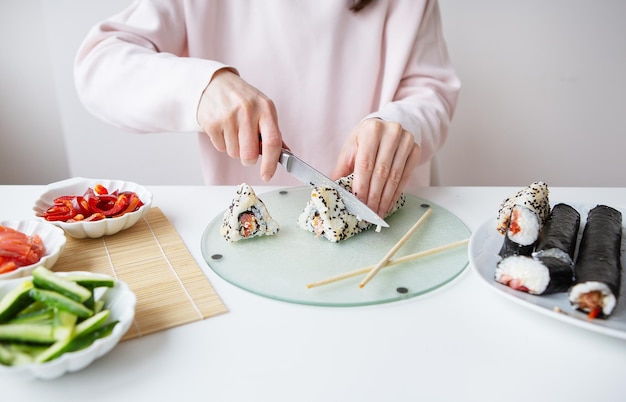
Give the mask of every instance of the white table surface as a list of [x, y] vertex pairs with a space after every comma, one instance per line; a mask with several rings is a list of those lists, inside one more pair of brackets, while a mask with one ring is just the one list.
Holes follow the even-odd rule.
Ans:
[[[208, 222], [227, 207], [234, 193], [234, 187], [204, 187], [148, 186], [154, 193], [154, 206], [158, 206], [174, 225], [230, 312], [212, 318], [121, 343], [114, 350], [85, 369], [54, 380], [24, 380], [0, 377], [1, 400], [58, 401], [194, 400], [211, 401], [551, 401], [619, 401], [626, 399], [626, 341], [567, 324], [524, 307], [493, 292], [469, 266], [457, 279], [430, 294], [398, 302], [372, 306], [341, 308], [317, 307], [285, 303], [250, 294], [221, 279], [204, 263], [199, 241]], [[458, 216], [472, 231], [495, 214], [501, 201], [519, 189], [511, 187], [432, 187], [415, 194], [443, 206]], [[32, 219], [31, 208], [44, 186], [0, 186], [0, 219]], [[551, 188], [551, 200], [626, 206], [626, 188]], [[258, 187], [258, 195], [277, 188]]]

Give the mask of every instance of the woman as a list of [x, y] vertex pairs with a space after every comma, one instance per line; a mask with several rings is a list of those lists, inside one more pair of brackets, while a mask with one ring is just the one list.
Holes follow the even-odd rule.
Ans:
[[[442, 34], [438, 4], [433, 0], [358, 1], [353, 4], [337, 0], [232, 0], [135, 0], [127, 9], [92, 28], [77, 54], [75, 73], [78, 94], [88, 110], [108, 122], [136, 132], [198, 132], [206, 184], [262, 183], [271, 180], [274, 185], [299, 185], [276, 165], [281, 146], [286, 145], [297, 155], [335, 179], [354, 172], [353, 192], [383, 216], [406, 186], [429, 185], [431, 159], [445, 141], [460, 85], [450, 63]], [[263, 145], [260, 168], [252, 169], [259, 155], [258, 133]]]

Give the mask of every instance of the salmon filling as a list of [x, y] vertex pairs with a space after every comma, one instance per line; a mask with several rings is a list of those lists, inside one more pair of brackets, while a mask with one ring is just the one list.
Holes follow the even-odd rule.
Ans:
[[602, 312], [604, 298], [602, 292], [598, 290], [582, 294], [579, 299], [578, 304], [580, 308], [584, 310], [597, 315], [601, 310]]
[[257, 219], [254, 213], [248, 211], [240, 214], [239, 218], [240, 224], [240, 233], [242, 237], [249, 237], [257, 231], [258, 225]]

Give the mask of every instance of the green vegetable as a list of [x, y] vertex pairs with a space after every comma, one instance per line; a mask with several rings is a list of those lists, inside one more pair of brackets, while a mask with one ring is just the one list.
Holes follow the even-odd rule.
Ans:
[[53, 335], [56, 340], [60, 340], [65, 339], [73, 335], [78, 317], [77, 315], [63, 310], [58, 310], [55, 315], [53, 326]]
[[0, 340], [5, 341], [13, 341], [39, 343], [53, 343], [55, 340], [53, 332], [53, 325], [49, 324], [44, 325], [42, 324], [33, 324], [27, 323], [25, 324], [4, 324], [0, 325]]
[[88, 299], [92, 295], [91, 291], [75, 282], [66, 279], [53, 273], [53, 272], [42, 266], [39, 266], [33, 272], [33, 283], [37, 288], [51, 290], [59, 293], [73, 300], [81, 303]]
[[88, 273], [69, 273], [63, 277], [66, 280], [74, 282], [82, 286], [87, 288], [108, 287], [114, 287], [115, 281], [112, 277], [108, 276], [92, 274]]
[[76, 326], [74, 332], [65, 338], [58, 341], [51, 346], [36, 357], [34, 361], [40, 363], [52, 360], [65, 353], [71, 348], [72, 342], [75, 338], [83, 336], [95, 331], [99, 327], [107, 320], [110, 314], [110, 310], [103, 310], [103, 311], [87, 319]]
[[120, 321], [114, 321], [103, 325], [97, 328], [93, 331], [83, 335], [75, 337], [69, 345], [66, 352], [71, 352], [81, 350], [89, 346], [98, 339], [103, 338], [110, 335], [115, 327]]
[[31, 289], [31, 295], [34, 299], [45, 303], [51, 306], [74, 314], [82, 318], [93, 316], [93, 311], [85, 306], [85, 305], [75, 301], [57, 292], [43, 289], [33, 288], [35, 289]]
[[66, 353], [86, 348], [96, 340], [110, 335], [118, 321], [109, 322], [111, 312], [100, 298], [96, 299], [94, 289], [101, 287], [112, 287], [116, 284], [112, 278], [79, 273], [61, 276], [41, 267], [35, 269], [32, 280], [26, 280], [3, 296], [0, 300], [0, 364], [15, 366], [34, 362], [39, 363], [50, 361]]
[[0, 364], [7, 365], [12, 365], [15, 359], [15, 356], [13, 352], [8, 348], [0, 344]]
[[25, 308], [33, 302], [30, 292], [34, 287], [33, 282], [31, 281], [25, 281], [5, 295], [0, 302], [0, 323], [6, 322], [13, 318], [16, 314]]
[[[16, 317], [12, 319], [7, 323], [40, 323], [44, 324], [47, 323], [51, 323], [55, 316], [55, 310], [45, 305], [44, 306], [36, 310], [29, 311], [25, 313], [21, 312], [15, 316]], [[35, 305], [36, 303], [31, 304]]]

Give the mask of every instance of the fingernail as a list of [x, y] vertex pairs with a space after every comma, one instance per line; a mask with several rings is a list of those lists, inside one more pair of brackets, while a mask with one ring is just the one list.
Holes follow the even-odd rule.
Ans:
[[271, 178], [272, 177], [268, 174], [263, 174], [261, 177], [264, 182], [269, 182]]

